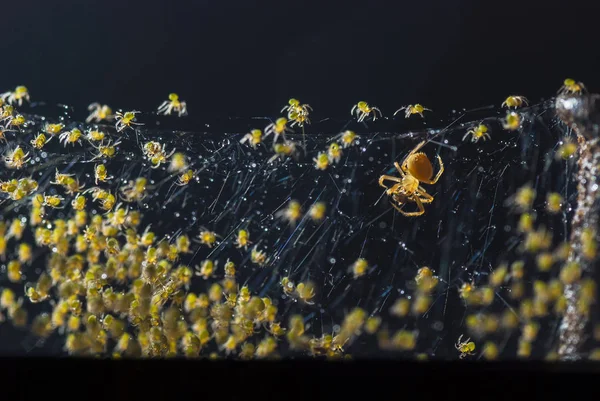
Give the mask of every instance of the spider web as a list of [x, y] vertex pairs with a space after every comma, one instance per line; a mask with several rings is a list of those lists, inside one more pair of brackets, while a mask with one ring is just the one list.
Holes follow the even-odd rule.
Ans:
[[[7, 133], [8, 145], [0, 144], [3, 152], [19, 143], [33, 158], [23, 170], [0, 170], [0, 180], [32, 176], [39, 184], [38, 193], [65, 195], [67, 208], [49, 211], [48, 219], [72, 217], [71, 198], [51, 182], [55, 172], [74, 174], [88, 187], [93, 185], [95, 163], [103, 162], [114, 179], [100, 186], [115, 193], [132, 178], [147, 177], [149, 195], [138, 204], [129, 204], [130, 210], [139, 209], [143, 215], [141, 227], [151, 226], [157, 237], [172, 240], [182, 233], [196, 239], [202, 227], [219, 234], [218, 245], [211, 249], [194, 242], [192, 254], [182, 256], [178, 262], [192, 267], [207, 259], [218, 261], [214, 279], [192, 278], [190, 292], [207, 292], [212, 283], [222, 280], [225, 260], [233, 260], [237, 267], [236, 281], [261, 297], [270, 297], [279, 308], [278, 319], [285, 327], [291, 315], [302, 314], [308, 334], [315, 337], [338, 332], [346, 315], [356, 306], [381, 319], [380, 331], [410, 330], [418, 333], [416, 347], [409, 351], [381, 349], [376, 335], [361, 334], [343, 348], [350, 356], [404, 358], [424, 354], [432, 358], [459, 358], [455, 345], [460, 335], [473, 338], [478, 347], [474, 358], [481, 358], [481, 344], [493, 340], [500, 349], [500, 358], [516, 358], [520, 329], [494, 331], [481, 336], [466, 326], [467, 316], [479, 313], [502, 315], [507, 310], [518, 314], [523, 299], [533, 296], [533, 282], [558, 276], [559, 264], [544, 274], [535, 269], [535, 254], [523, 254], [519, 247], [524, 237], [517, 229], [520, 215], [510, 201], [519, 188], [529, 183], [536, 192], [533, 208], [537, 213], [536, 227], [544, 226], [552, 235], [553, 246], [568, 240], [572, 207], [576, 198], [572, 161], [556, 161], [554, 155], [560, 141], [571, 131], [557, 119], [551, 100], [517, 110], [523, 121], [520, 130], [506, 131], [501, 127], [507, 111], [493, 106], [470, 110], [426, 114], [424, 118], [384, 118], [359, 124], [355, 120], [321, 119], [311, 115], [313, 123], [286, 136], [299, 145], [292, 156], [272, 161], [271, 137], [254, 149], [239, 140], [253, 128], [263, 129], [272, 120], [265, 118], [201, 121], [193, 117], [178, 119], [143, 113], [137, 117], [144, 125], [117, 135], [113, 126], [99, 126], [120, 142], [115, 158], [91, 161], [96, 151], [87, 141], [65, 147], [55, 139], [38, 152], [29, 143], [46, 122], [62, 122], [66, 129], [87, 127], [71, 107], [34, 103], [23, 110], [30, 124], [19, 133]], [[422, 148], [437, 169], [436, 154], [443, 159], [445, 170], [436, 185], [423, 185], [434, 198], [421, 217], [408, 218], [395, 211], [377, 180], [382, 175], [398, 175], [393, 165], [424, 139], [429, 142]], [[498, 265], [524, 259], [526, 290], [522, 300], [511, 299], [509, 285], [498, 288], [491, 306], [471, 307], [458, 294], [463, 283], [484, 285]], [[153, 170], [143, 157], [142, 145], [151, 139], [186, 154], [192, 169], [197, 170], [196, 179], [186, 186], [175, 186], [177, 176], [168, 172], [165, 165]], [[3, 353], [63, 354], [65, 335], [56, 331], [43, 342], [7, 322], [0, 326]], [[415, 275], [422, 266], [429, 266], [440, 279], [427, 312], [400, 318], [389, 311], [399, 297], [415, 298]], [[541, 326], [530, 356], [540, 359], [557, 348], [559, 317], [551, 313], [536, 320]], [[312, 160], [344, 130], [353, 130], [360, 136], [353, 146], [343, 149], [342, 159], [321, 172]], [[317, 288], [311, 305], [284, 294], [279, 281], [287, 276], [295, 283], [311, 280]], [[34, 281], [44, 268], [50, 250], [36, 246], [29, 226], [22, 240], [34, 246], [35, 262], [23, 268], [24, 282]], [[251, 241], [269, 257], [264, 267], [250, 263], [250, 251], [232, 246], [240, 227], [249, 231]], [[7, 199], [2, 205], [2, 220], [29, 219], [30, 200], [16, 202]], [[292, 199], [301, 203], [304, 214], [295, 226], [277, 216]], [[559, 192], [564, 199], [563, 212], [556, 215], [545, 213], [545, 199], [548, 192]], [[491, 139], [474, 143], [463, 139], [465, 132], [481, 123], [488, 125]], [[314, 223], [306, 213], [315, 202], [326, 203], [326, 219]], [[367, 275], [355, 279], [348, 269], [359, 257], [369, 261]], [[24, 301], [30, 316], [53, 310], [49, 302], [34, 304]], [[23, 283], [10, 283], [5, 276], [6, 261], [2, 262], [2, 285], [23, 296]], [[277, 350], [284, 357], [307, 355], [290, 349], [284, 338]], [[7, 260], [14, 259], [18, 241], [11, 239], [7, 249]], [[219, 351], [213, 340], [200, 354]], [[266, 334], [259, 333], [247, 340], [257, 344]], [[89, 213], [102, 213], [95, 205], [89, 206]]]

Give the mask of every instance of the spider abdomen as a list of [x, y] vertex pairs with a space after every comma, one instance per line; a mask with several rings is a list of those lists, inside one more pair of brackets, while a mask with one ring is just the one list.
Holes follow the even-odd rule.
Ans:
[[430, 161], [427, 156], [423, 153], [417, 153], [410, 156], [406, 162], [406, 167], [410, 174], [415, 178], [420, 181], [426, 181], [430, 180], [433, 175], [433, 167]]

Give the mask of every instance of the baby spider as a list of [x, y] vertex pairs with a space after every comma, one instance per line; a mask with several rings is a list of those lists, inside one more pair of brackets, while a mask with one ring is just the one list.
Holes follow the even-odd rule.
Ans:
[[461, 335], [458, 340], [457, 345], [456, 343], [455, 348], [461, 353], [460, 355], [460, 359], [462, 359], [467, 356], [470, 355], [474, 354], [475, 347], [475, 343], [471, 341], [469, 337], [465, 342], [461, 342], [463, 335]]
[[418, 114], [422, 117], [424, 117], [423, 112], [426, 111], [433, 111], [430, 109], [426, 108], [420, 104], [414, 104], [416, 105], [411, 105], [405, 106], [397, 110], [394, 114], [394, 116], [399, 112], [403, 110], [405, 110], [405, 118], [409, 118], [410, 116], [414, 114]]
[[185, 186], [189, 184], [194, 178], [196, 172], [190, 169], [180, 174], [182, 175], [179, 175], [178, 179], [175, 184], [179, 186]]
[[300, 101], [296, 99], [293, 98], [288, 101], [288, 105], [284, 107], [281, 111], [282, 112], [283, 112], [288, 109], [288, 115], [293, 112], [307, 114], [313, 109], [307, 104], [300, 104]]
[[287, 141], [283, 143], [277, 143], [273, 145], [273, 149], [275, 153], [268, 161], [268, 163], [272, 163], [279, 158], [284, 158], [287, 156], [293, 156], [296, 151], [296, 143], [291, 141]]
[[98, 103], [93, 103], [88, 106], [88, 110], [92, 113], [86, 118], [86, 123], [89, 123], [93, 121], [98, 122], [105, 120], [109, 121], [113, 119], [114, 115], [112, 113], [112, 109], [107, 105], [101, 105]]
[[[0, 108], [0, 122], [3, 122], [11, 119], [13, 115], [14, 111], [14, 107], [10, 105], [5, 105], [1, 107]], [[0, 97], [0, 101], [2, 101], [1, 99]]]
[[68, 144], [73, 144], [73, 145], [79, 141], [82, 135], [82, 131], [77, 128], [73, 128], [72, 130], [63, 132], [59, 136], [59, 142], [64, 144], [65, 148]]
[[557, 93], [562, 95], [563, 94], [572, 94], [579, 95], [586, 90], [585, 85], [581, 82], [576, 82], [575, 80], [568, 78], [569, 79], [565, 79], [563, 84]]
[[275, 123], [269, 124], [265, 129], [265, 134], [263, 139], [267, 137], [272, 133], [274, 134], [274, 139], [274, 144], [281, 135], [285, 141], [286, 140], [285, 135], [286, 132], [294, 132], [289, 128], [287, 126], [288, 120], [282, 117], [277, 119]]
[[471, 129], [467, 131], [463, 138], [463, 142], [470, 135], [472, 135], [471, 141], [474, 142], [478, 142], [479, 139], [483, 139], [484, 141], [492, 137], [486, 132], [488, 132], [488, 128], [487, 126], [483, 124], [479, 124], [476, 128], [471, 128]]
[[374, 122], [377, 118], [377, 112], [381, 118], [382, 114], [381, 112], [377, 107], [373, 106], [369, 106], [367, 102], [363, 101], [359, 101], [351, 110], [351, 115], [357, 114], [356, 115], [359, 123], [363, 121], [372, 114], [372, 119]]
[[9, 118], [8, 119], [8, 123], [7, 123], [9, 127], [14, 127], [19, 128], [26, 125], [27, 121], [26, 119], [22, 114], [18, 114]]
[[103, 164], [99, 164], [95, 166], [95, 184], [98, 185], [98, 182], [106, 182], [111, 179], [115, 177], [109, 176], [105, 165]]
[[219, 235], [202, 227], [199, 235], [200, 243], [209, 247], [210, 248], [212, 248], [215, 244]]
[[297, 125], [301, 127], [305, 124], [310, 124], [310, 120], [308, 118], [309, 113], [313, 109], [307, 104], [300, 104], [300, 101], [292, 98], [288, 101], [288, 105], [283, 108], [280, 112], [288, 111], [288, 119], [293, 121], [292, 122], [291, 126]]
[[135, 122], [136, 116], [140, 111], [130, 111], [123, 113], [118, 111], [115, 116], [116, 121], [116, 128], [117, 132], [121, 132], [127, 128], [132, 128], [132, 125], [143, 125], [143, 123], [139, 123]]
[[170, 99], [165, 101], [158, 107], [157, 114], [170, 115], [172, 111], [177, 112], [179, 117], [187, 115], [187, 111], [186, 102], [179, 100], [179, 95], [175, 93], [170, 93], [168, 97]]
[[333, 137], [331, 140], [340, 140], [341, 143], [343, 148], [347, 148], [354, 145], [356, 141], [360, 138], [354, 131], [347, 130]]
[[275, 214], [275, 217], [284, 219], [288, 221], [293, 227], [302, 215], [302, 207], [300, 203], [295, 200], [291, 200], [288, 204], [286, 208], [279, 211]]
[[[425, 189], [420, 186], [420, 182], [432, 185], [437, 183], [444, 170], [443, 162], [439, 154], [437, 157], [440, 165], [440, 169], [435, 178], [431, 179], [433, 172], [433, 167], [427, 156], [418, 150], [427, 142], [423, 141], [416, 146], [407, 156], [404, 160], [401, 165], [397, 162], [393, 163], [401, 176], [398, 177], [386, 175], [382, 175], [379, 180], [379, 185], [385, 188], [387, 195], [392, 197], [391, 203], [393, 207], [404, 215], [409, 217], [414, 216], [419, 216], [425, 213], [423, 203], [431, 203], [435, 198], [427, 193]], [[404, 212], [403, 207], [409, 202], [415, 202], [419, 211], [411, 212]], [[384, 183], [385, 180], [397, 182], [393, 186], [387, 187]]]
[[30, 144], [35, 148], [39, 150], [43, 148], [45, 144], [49, 142], [53, 137], [50, 137], [50, 139], [46, 139], [48, 138], [43, 133], [39, 133], [34, 139], [30, 141]]
[[262, 141], [262, 131], [259, 129], [253, 129], [243, 137], [240, 141], [241, 144], [243, 144], [248, 141], [249, 141], [250, 146], [252, 146], [255, 150], [257, 146], [257, 145], [261, 143]]
[[30, 160], [29, 156], [29, 152], [25, 153], [21, 147], [17, 146], [14, 150], [8, 150], [4, 157], [4, 161], [7, 168], [14, 169], [21, 169], [25, 163], [26, 163]]
[[92, 161], [103, 157], [108, 158], [113, 158], [116, 153], [116, 146], [120, 144], [122, 142], [119, 140], [113, 144], [112, 145], [110, 139], [107, 144], [103, 146], [102, 142], [99, 146], [94, 146], [98, 151], [98, 153], [90, 160]]
[[0, 98], [4, 101], [11, 105], [17, 103], [20, 107], [23, 103], [23, 100], [30, 101], [30, 97], [28, 91], [28, 89], [24, 86], [17, 86], [14, 92], [10, 91], [2, 94], [0, 94]]
[[528, 101], [525, 97], [521, 96], [510, 96], [506, 98], [506, 100], [502, 103], [501, 107], [507, 106], [505, 107], [510, 108], [516, 108], [522, 106], [523, 104], [528, 105]]
[[521, 118], [519, 114], [514, 112], [508, 112], [505, 119], [503, 122], [503, 128], [507, 130], [512, 131], [519, 129], [521, 124]]

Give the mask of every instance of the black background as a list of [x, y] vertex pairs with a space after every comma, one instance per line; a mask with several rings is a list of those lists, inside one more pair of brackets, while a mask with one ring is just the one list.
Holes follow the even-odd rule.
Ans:
[[291, 96], [310, 104], [321, 117], [345, 117], [354, 103], [362, 99], [380, 107], [387, 114], [408, 103], [421, 103], [434, 109], [471, 108], [500, 102], [510, 94], [524, 95], [534, 101], [552, 96], [567, 76], [582, 81], [592, 90], [598, 87], [600, 64], [596, 29], [600, 8], [599, 2], [522, 1], [518, 2], [469, 0], [399, 1], [366, 0], [284, 1], [213, 0], [183, 1], [34, 0], [2, 3], [1, 78], [3, 91], [24, 83], [34, 99], [69, 104], [82, 109], [93, 101], [107, 103], [115, 108], [152, 110], [174, 91], [187, 101], [192, 116], [275, 116]]

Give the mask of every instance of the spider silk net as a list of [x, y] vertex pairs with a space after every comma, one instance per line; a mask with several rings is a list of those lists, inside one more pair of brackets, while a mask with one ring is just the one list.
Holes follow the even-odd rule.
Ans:
[[[193, 240], [190, 254], [183, 254], [173, 265], [197, 266], [209, 258], [217, 263], [213, 278], [193, 277], [188, 291], [198, 294], [207, 292], [212, 284], [222, 282], [226, 260], [235, 262], [237, 285], [247, 286], [253, 296], [268, 297], [278, 308], [277, 319], [285, 328], [293, 314], [302, 316], [307, 337], [340, 333], [345, 317], [356, 307], [382, 319], [376, 333], [369, 334], [363, 325], [343, 347], [344, 353], [356, 357], [411, 358], [419, 357], [457, 359], [461, 355], [455, 346], [460, 335], [476, 343], [472, 358], [483, 358], [484, 344], [496, 344], [499, 359], [521, 357], [542, 358], [556, 353], [560, 315], [553, 312], [553, 302], [548, 300], [548, 312], [527, 318], [522, 314], [524, 300], [533, 300], [535, 281], [548, 282], [558, 277], [564, 263], [556, 262], [544, 273], [535, 266], [540, 250], [529, 252], [522, 249], [526, 235], [518, 229], [521, 214], [515, 205], [515, 193], [527, 184], [536, 192], [532, 207], [536, 217], [534, 228], [545, 228], [551, 237], [550, 251], [568, 239], [576, 194], [574, 158], [556, 161], [555, 152], [563, 139], [573, 134], [555, 115], [552, 100], [516, 110], [523, 120], [520, 129], [510, 132], [502, 127], [507, 110], [492, 106], [468, 111], [426, 112], [425, 118], [400, 116], [359, 123], [354, 120], [318, 119], [316, 110], [311, 116], [312, 123], [285, 136], [297, 144], [292, 156], [272, 159], [271, 136], [255, 149], [239, 140], [253, 128], [264, 129], [272, 120], [266, 118], [201, 121], [193, 118], [159, 117], [151, 113], [138, 114], [137, 121], [146, 124], [118, 134], [112, 125], [98, 125], [114, 140], [121, 140], [114, 158], [91, 160], [98, 151], [86, 140], [65, 147], [56, 139], [37, 151], [29, 143], [46, 122], [63, 122], [66, 131], [78, 126], [84, 133], [88, 127], [71, 107], [35, 103], [19, 108], [30, 123], [18, 133], [7, 133], [8, 144], [0, 143], [3, 153], [19, 144], [33, 159], [21, 170], [0, 169], [0, 179], [31, 177], [39, 183], [37, 193], [64, 195], [66, 208], [46, 210], [46, 220], [73, 218], [72, 199], [60, 186], [50, 184], [56, 172], [75, 175], [88, 188], [94, 185], [94, 165], [103, 162], [113, 179], [97, 185], [118, 195], [120, 187], [139, 177], [147, 177], [147, 195], [142, 201], [122, 204], [143, 214], [140, 234], [148, 225], [157, 238], [171, 242], [184, 233]], [[43, 340], [31, 333], [31, 321], [40, 313], [51, 313], [58, 296], [55, 287], [49, 300], [34, 304], [24, 297], [24, 283], [34, 282], [44, 269], [52, 249], [35, 244], [33, 229], [28, 225], [21, 240], [9, 239], [5, 260], [1, 262], [3, 288], [12, 288], [28, 313], [28, 326], [15, 329], [8, 318], [0, 327], [3, 353], [63, 354], [67, 333], [57, 327]], [[421, 141], [429, 141], [421, 150], [432, 162], [436, 174], [439, 168], [436, 155], [440, 156], [446, 169], [436, 185], [422, 185], [434, 198], [421, 217], [405, 217], [395, 210], [378, 182], [380, 175], [400, 175], [393, 166]], [[514, 300], [510, 278], [494, 289], [493, 301], [486, 305], [471, 305], [459, 295], [465, 282], [484, 288], [499, 265], [524, 261], [523, 295]], [[153, 170], [141, 149], [150, 139], [165, 145], [166, 151], [184, 152], [196, 176], [188, 186], [174, 185], [179, 175], [167, 172], [168, 162]], [[426, 265], [439, 280], [424, 309], [401, 317], [392, 311], [399, 298], [406, 298], [413, 306], [418, 297], [415, 276]], [[342, 160], [318, 171], [313, 160], [344, 130], [353, 130], [359, 136], [353, 146], [342, 149]], [[22, 266], [22, 278], [17, 284], [6, 279], [7, 261], [15, 259], [18, 242], [28, 242], [33, 248], [34, 262]], [[16, 202], [3, 195], [1, 219], [9, 224], [15, 217], [28, 222], [32, 196]], [[284, 292], [280, 282], [286, 276], [295, 284], [310, 281], [315, 284], [315, 295], [310, 305]], [[519, 344], [528, 321], [540, 325], [529, 355], [519, 354]], [[275, 352], [284, 358], [312, 355], [308, 349], [293, 349], [282, 335]], [[302, 215], [293, 225], [280, 216], [292, 199], [302, 204]], [[483, 122], [489, 127], [490, 140], [473, 142], [463, 135]], [[414, 345], [381, 345], [403, 329], [417, 340]], [[555, 191], [563, 197], [561, 212], [553, 214], [546, 212], [546, 195]], [[213, 337], [200, 351], [200, 356], [227, 355]], [[307, 212], [316, 201], [326, 204], [325, 219], [314, 222]], [[218, 244], [211, 248], [197, 242], [201, 230], [215, 231]], [[349, 269], [358, 258], [365, 258], [369, 266], [364, 276], [356, 278]], [[252, 244], [246, 249], [233, 245], [239, 229], [248, 230]], [[257, 345], [270, 333], [259, 324], [246, 341]], [[251, 251], [254, 246], [268, 256], [263, 267], [251, 262]], [[505, 314], [518, 316], [515, 328], [505, 328], [501, 322]], [[103, 355], [110, 356], [117, 340], [109, 336]], [[88, 214], [105, 213], [88, 197]], [[135, 337], [139, 330], [122, 315], [128, 333]], [[105, 286], [126, 291], [132, 280], [122, 286], [110, 282]], [[415, 203], [408, 203], [405, 210], [416, 210]], [[591, 350], [591, 336], [582, 353]], [[188, 314], [182, 312], [182, 319], [191, 325]], [[239, 347], [229, 357], [238, 358]]]

